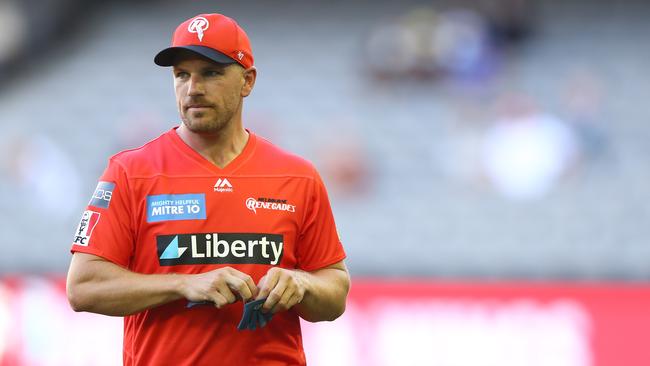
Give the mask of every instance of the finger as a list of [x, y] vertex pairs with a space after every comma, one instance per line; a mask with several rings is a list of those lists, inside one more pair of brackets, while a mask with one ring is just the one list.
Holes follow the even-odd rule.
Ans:
[[214, 302], [214, 306], [219, 309], [227, 304], [228, 304], [228, 302], [226, 298], [224, 296], [217, 292], [214, 292], [211, 297], [212, 301]]
[[285, 311], [292, 307], [295, 304], [291, 303], [292, 299], [295, 295], [295, 291], [288, 286], [283, 293], [281, 298], [276, 304], [276, 305], [271, 308], [271, 313], [276, 314], [274, 313]]
[[247, 283], [243, 280], [239, 278], [234, 276], [230, 276], [227, 281], [227, 284], [231, 291], [236, 294], [240, 298], [245, 301], [253, 297], [252, 292], [248, 287]]
[[292, 308], [301, 302], [303, 297], [303, 296], [299, 294], [301, 293], [295, 292], [289, 301], [288, 304], [287, 310], [291, 309]]
[[268, 298], [270, 293], [276, 286], [279, 280], [280, 275], [280, 271], [275, 271], [272, 269], [260, 280], [259, 287], [259, 292], [257, 296], [255, 300], [260, 299]]
[[216, 291], [226, 299], [227, 303], [234, 303], [237, 299], [234, 293], [230, 290], [229, 286], [225, 283], [221, 283], [223, 284], [219, 284]]
[[281, 299], [287, 287], [287, 278], [281, 278], [270, 292], [261, 310], [262, 312], [266, 313], [270, 311]]
[[295, 295], [294, 296], [291, 301], [292, 303], [291, 307], [292, 307], [301, 303], [304, 297], [304, 293], [301, 293], [297, 292], [293, 294]]
[[[258, 294], [258, 288], [252, 278], [252, 277], [247, 274], [233, 269], [231, 274], [235, 277], [242, 281], [245, 285], [250, 293], [250, 295], [243, 300], [247, 300], [256, 297]], [[242, 291], [238, 291], [239, 294], [242, 295]]]

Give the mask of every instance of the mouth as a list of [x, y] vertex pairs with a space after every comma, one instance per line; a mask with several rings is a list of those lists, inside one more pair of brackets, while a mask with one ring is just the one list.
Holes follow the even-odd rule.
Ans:
[[212, 106], [210, 105], [196, 104], [193, 104], [185, 106], [185, 110], [191, 111], [192, 110], [204, 110], [212, 108]]

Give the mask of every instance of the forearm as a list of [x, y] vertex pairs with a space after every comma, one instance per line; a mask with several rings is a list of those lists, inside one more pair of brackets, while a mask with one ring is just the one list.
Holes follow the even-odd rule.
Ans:
[[[109, 262], [98, 260], [89, 260], [85, 259], [82, 266], [72, 266], [68, 276], [67, 289], [69, 301], [75, 311], [85, 311], [107, 315], [118, 316], [130, 315], [182, 298], [180, 291], [182, 284], [182, 275], [147, 275], [135, 273]], [[80, 255], [75, 253], [75, 257]]]
[[331, 321], [342, 315], [345, 309], [346, 300], [349, 288], [349, 278], [346, 268], [327, 268], [312, 272], [300, 272], [300, 275], [305, 285], [305, 294], [301, 302], [294, 307], [300, 317], [310, 322], [327, 321]]

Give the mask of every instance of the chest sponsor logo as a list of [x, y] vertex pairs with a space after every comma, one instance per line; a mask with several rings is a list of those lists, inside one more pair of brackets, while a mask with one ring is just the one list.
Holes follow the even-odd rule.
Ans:
[[206, 220], [205, 194], [200, 194], [164, 194], [147, 196], [147, 222], [154, 222], [180, 220]]
[[73, 241], [74, 244], [82, 246], [87, 246], [93, 231], [100, 218], [100, 213], [90, 210], [86, 210], [83, 214], [76, 231]]
[[159, 262], [160, 266], [166, 266], [190, 264], [256, 264], [277, 265], [281, 261], [283, 254], [283, 235], [259, 233], [197, 233], [195, 234], [160, 235], [156, 239]]
[[280, 211], [295, 212], [296, 205], [288, 204], [286, 200], [281, 199], [265, 198], [261, 197], [256, 199], [251, 197], [245, 200], [245, 204], [248, 209], [256, 213], [258, 209]]
[[225, 178], [219, 178], [215, 184], [214, 187], [214, 191], [217, 192], [233, 192], [233, 187], [231, 183]]
[[103, 181], [99, 181], [97, 186], [89, 203], [89, 206], [92, 206], [100, 208], [108, 209], [112, 196], [113, 191], [115, 187], [115, 183]]

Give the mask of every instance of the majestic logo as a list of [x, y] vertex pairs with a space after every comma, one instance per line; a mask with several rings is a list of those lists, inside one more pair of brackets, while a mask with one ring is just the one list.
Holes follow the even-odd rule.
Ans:
[[217, 192], [233, 192], [233, 187], [231, 183], [229, 182], [227, 178], [219, 178], [215, 184], [214, 187], [214, 191]]
[[73, 243], [77, 245], [83, 246], [87, 246], [93, 231], [100, 218], [100, 213], [90, 210], [86, 210], [82, 215], [82, 217], [76, 231]]
[[113, 190], [115, 187], [115, 183], [103, 181], [99, 181], [97, 186], [89, 203], [90, 206], [94, 206], [100, 208], [108, 209], [112, 196]]
[[259, 233], [197, 233], [193, 234], [161, 235], [156, 237], [159, 262], [161, 266], [193, 264], [257, 264], [276, 265], [281, 261], [283, 254], [283, 235]]
[[147, 222], [154, 222], [180, 220], [206, 220], [205, 194], [200, 194], [164, 194], [147, 196]]
[[196, 33], [200, 42], [202, 42], [202, 39], [204, 35], [204, 31], [208, 30], [209, 24], [209, 23], [207, 19], [203, 17], [195, 17], [190, 23], [188, 27], [188, 31], [191, 33]]
[[258, 198], [256, 199], [251, 197], [246, 200], [245, 204], [247, 208], [257, 214], [257, 209], [261, 209], [292, 212], [295, 212], [295, 205], [288, 204], [286, 200], [277, 199], [269, 198]]

